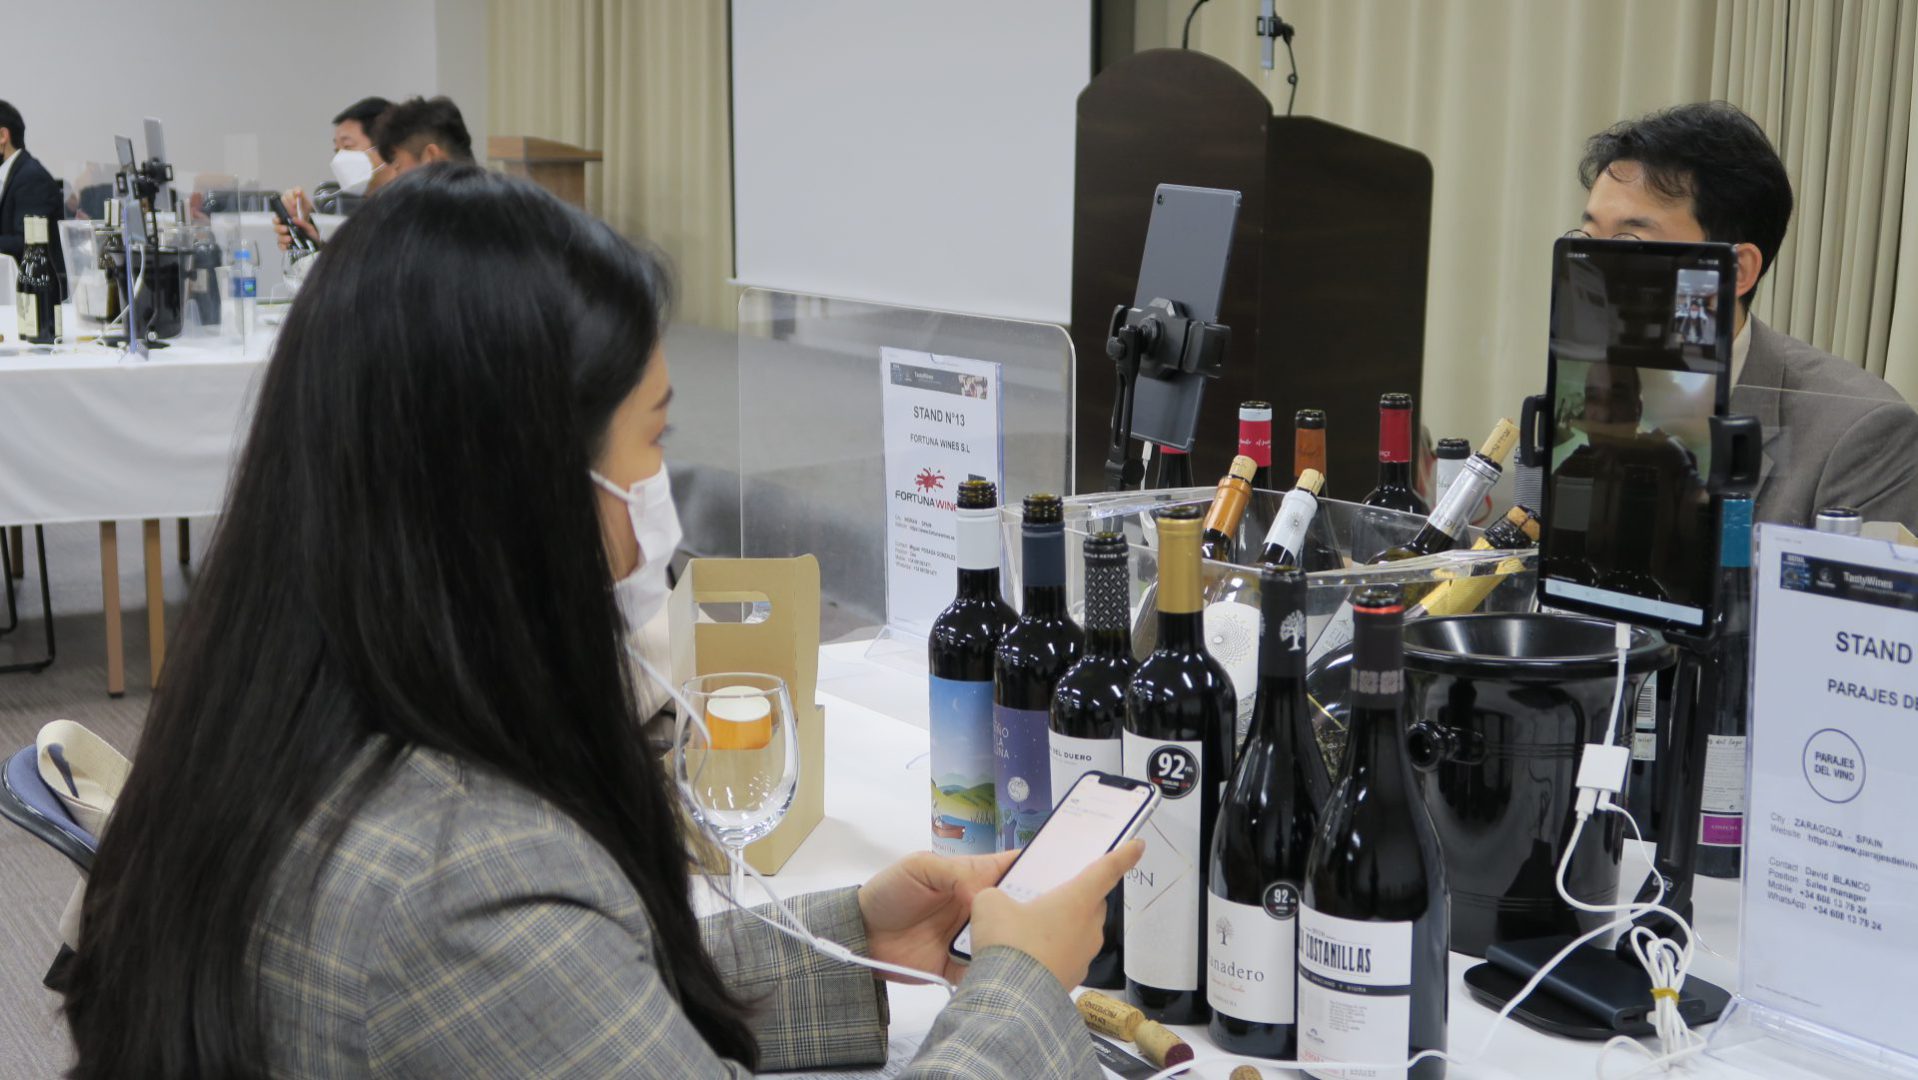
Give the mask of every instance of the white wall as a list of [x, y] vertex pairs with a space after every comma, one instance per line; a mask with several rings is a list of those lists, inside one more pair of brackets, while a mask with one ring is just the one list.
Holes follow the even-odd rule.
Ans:
[[886, 0], [732, 0], [732, 52], [736, 274], [744, 284], [997, 316], [1063, 322], [1069, 317], [1076, 97], [1091, 76], [1091, 0], [966, 0], [960, 4]]
[[141, 118], [155, 116], [165, 123], [167, 147], [183, 189], [197, 172], [257, 172], [252, 178], [276, 188], [327, 180], [332, 115], [361, 97], [448, 93], [460, 104], [482, 159], [485, 133], [486, 0], [192, 0], [182, 3], [124, 0], [42, 3], [6, 0], [0, 20], [0, 95], [20, 109], [27, 127], [27, 147], [61, 179], [76, 179], [86, 162], [113, 162], [115, 133], [129, 135], [144, 158]]

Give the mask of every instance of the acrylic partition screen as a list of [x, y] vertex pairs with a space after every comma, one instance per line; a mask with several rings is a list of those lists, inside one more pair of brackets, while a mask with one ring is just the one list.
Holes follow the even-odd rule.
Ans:
[[973, 475], [998, 481], [1001, 498], [1016, 501], [1033, 492], [1067, 493], [1071, 472], [1073, 349], [1061, 326], [753, 289], [740, 299], [738, 352], [742, 554], [751, 558], [815, 554], [820, 562], [830, 641], [857, 627], [881, 628], [923, 667], [923, 637], [932, 617], [954, 588], [952, 506], [960, 482]]

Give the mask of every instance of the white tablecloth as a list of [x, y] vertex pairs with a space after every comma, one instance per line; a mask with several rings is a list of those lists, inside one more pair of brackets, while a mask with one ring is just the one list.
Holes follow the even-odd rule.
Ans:
[[[826, 818], [772, 882], [783, 897], [860, 882], [892, 861], [927, 845], [926, 811], [928, 731], [855, 702], [898, 698], [903, 678], [896, 669], [865, 659], [866, 642], [829, 645], [822, 649], [819, 696], [826, 713]], [[1458, 1080], [1511, 1076], [1570, 1080], [1595, 1076], [1599, 1044], [1549, 1037], [1509, 1021], [1498, 1034], [1486, 1057], [1491, 1066], [1454, 1066], [1447, 1075]], [[1697, 888], [1698, 928], [1702, 941], [1722, 956], [1701, 949], [1693, 973], [1734, 990], [1737, 940], [1737, 883], [1700, 877]], [[1462, 976], [1478, 959], [1454, 953], [1451, 964], [1450, 1047], [1461, 1055], [1478, 1046], [1495, 1014], [1470, 1000]], [[894, 1041], [898, 1047], [926, 1031], [947, 995], [935, 987], [891, 987]], [[1703, 1061], [1688, 1075], [1716, 1077], [1749, 1075], [1715, 1062]], [[1178, 1029], [1201, 1056], [1215, 1051], [1201, 1027]], [[1627, 1073], [1645, 1060], [1616, 1052], [1607, 1063], [1612, 1076]], [[1634, 887], [1642, 879], [1644, 862], [1629, 849], [1624, 877]], [[1231, 1066], [1200, 1068], [1195, 1076], [1224, 1080]], [[1296, 1075], [1266, 1068], [1266, 1077]], [[711, 897], [702, 897], [702, 910], [711, 910]], [[759, 898], [749, 880], [748, 898]]]
[[242, 442], [268, 348], [263, 330], [244, 352], [237, 343], [202, 338], [151, 351], [147, 362], [123, 362], [119, 350], [92, 343], [37, 348], [18, 341], [11, 307], [0, 313], [0, 479], [0, 525], [207, 516], [220, 510], [232, 462]]

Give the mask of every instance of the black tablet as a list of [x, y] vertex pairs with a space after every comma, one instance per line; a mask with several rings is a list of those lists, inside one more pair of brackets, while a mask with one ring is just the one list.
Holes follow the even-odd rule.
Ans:
[[1662, 629], [1698, 631], [1709, 625], [1716, 574], [1715, 512], [1709, 491], [1712, 416], [1724, 414], [1730, 389], [1737, 269], [1731, 244], [1663, 243], [1566, 237], [1555, 244], [1547, 396], [1551, 407], [1540, 557], [1540, 600], [1554, 607]]

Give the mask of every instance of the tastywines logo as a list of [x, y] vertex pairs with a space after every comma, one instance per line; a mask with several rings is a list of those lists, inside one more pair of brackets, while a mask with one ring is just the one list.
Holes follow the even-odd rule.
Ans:
[[1308, 960], [1322, 967], [1349, 974], [1367, 975], [1373, 971], [1372, 948], [1346, 944], [1324, 936], [1308, 926], [1303, 933], [1303, 950]]

